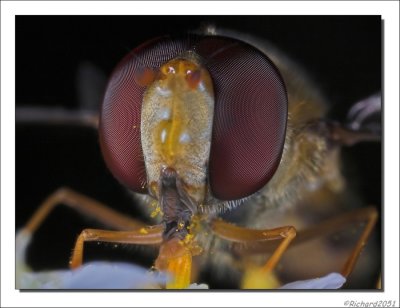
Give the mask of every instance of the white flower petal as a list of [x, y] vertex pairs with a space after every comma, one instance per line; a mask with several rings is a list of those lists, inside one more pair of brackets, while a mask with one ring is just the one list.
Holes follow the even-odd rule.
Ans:
[[157, 285], [166, 283], [166, 275], [163, 274], [151, 273], [146, 269], [138, 266], [125, 263], [107, 262], [90, 262], [75, 270], [66, 270], [31, 273], [24, 273], [21, 279], [21, 288], [60, 289], [137, 289], [150, 288]]
[[188, 288], [189, 289], [209, 289], [209, 286], [206, 284], [200, 284], [195, 283], [191, 284]]
[[24, 231], [18, 231], [16, 235], [16, 247], [15, 245], [16, 251], [16, 264], [18, 265], [22, 264], [25, 265], [26, 253], [27, 248], [29, 245], [31, 241], [32, 237], [31, 233]]
[[301, 281], [291, 282], [279, 288], [282, 289], [337, 289], [341, 288], [344, 283], [346, 282], [346, 278], [341, 275], [342, 274], [336, 273], [331, 273], [323, 277]]

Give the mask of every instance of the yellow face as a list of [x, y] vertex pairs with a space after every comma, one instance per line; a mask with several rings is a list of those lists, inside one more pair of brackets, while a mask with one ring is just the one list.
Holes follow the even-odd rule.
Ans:
[[210, 149], [214, 104], [214, 97], [211, 76], [194, 58], [187, 57], [174, 59], [162, 65], [156, 79], [148, 87], [144, 95], [142, 108], [141, 123], [141, 138], [150, 192], [154, 197], [159, 198], [158, 191], [160, 180], [160, 171], [168, 167], [174, 169], [189, 195], [199, 204], [204, 200], [206, 186], [207, 166]]

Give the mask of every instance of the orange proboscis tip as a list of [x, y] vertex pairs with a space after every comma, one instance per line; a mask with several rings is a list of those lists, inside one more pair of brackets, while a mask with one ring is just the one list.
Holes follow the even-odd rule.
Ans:
[[200, 253], [201, 249], [193, 240], [193, 236], [188, 234], [184, 240], [180, 240], [176, 238], [170, 240], [166, 242], [161, 246], [158, 258], [155, 263], [155, 266], [158, 270], [165, 271], [171, 275], [171, 279], [166, 286], [167, 289], [182, 289], [186, 288], [190, 285], [191, 279], [192, 256]]
[[172, 275], [172, 280], [167, 283], [166, 288], [169, 289], [180, 289], [187, 288], [190, 284], [191, 271], [192, 263], [192, 256], [190, 252], [188, 252], [179, 257], [175, 258], [171, 258], [168, 263], [166, 271]]

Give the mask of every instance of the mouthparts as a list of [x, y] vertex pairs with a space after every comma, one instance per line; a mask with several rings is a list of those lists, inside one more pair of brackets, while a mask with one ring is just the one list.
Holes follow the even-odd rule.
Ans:
[[176, 170], [170, 167], [168, 167], [161, 170], [159, 191], [160, 203], [163, 213], [163, 221], [165, 224], [165, 230], [163, 234], [163, 238], [165, 241], [173, 238], [177, 238], [183, 240], [189, 232], [189, 226], [193, 216], [197, 211], [197, 205], [184, 188], [184, 185], [178, 176]]

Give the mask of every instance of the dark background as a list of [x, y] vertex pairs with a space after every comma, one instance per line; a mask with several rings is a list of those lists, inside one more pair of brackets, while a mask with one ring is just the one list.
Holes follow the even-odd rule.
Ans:
[[[197, 28], [208, 21], [218, 26], [253, 34], [271, 42], [304, 67], [332, 104], [329, 116], [334, 119], [343, 120], [348, 110], [353, 103], [381, 90], [381, 16], [16, 16], [16, 107], [27, 106], [63, 107], [72, 110], [79, 109], [81, 100], [78, 84], [78, 73], [83, 63], [89, 64], [107, 77], [118, 61], [135, 46], [153, 37], [165, 34], [186, 32]], [[29, 124], [17, 121], [16, 130], [16, 228], [22, 227], [43, 199], [59, 187], [66, 186], [111, 205], [120, 211], [135, 216], [140, 216], [129, 195], [113, 178], [105, 167], [99, 149], [96, 132], [89, 128], [65, 125]], [[75, 238], [84, 227], [100, 227], [93, 222], [81, 217], [70, 209], [58, 208], [38, 232], [28, 254], [28, 260], [35, 270], [50, 269], [66, 267]], [[381, 205], [381, 144], [363, 144], [344, 151], [348, 161], [345, 172], [351, 175], [357, 175], [354, 186], [367, 204]], [[100, 248], [88, 248], [86, 260], [96, 258], [105, 250], [116, 258], [129, 260], [134, 259], [143, 252], [143, 248], [137, 247], [115, 248], [111, 245], [104, 245]], [[141, 258], [138, 262], [151, 266], [151, 258]], [[125, 251], [121, 257], [120, 250]]]

